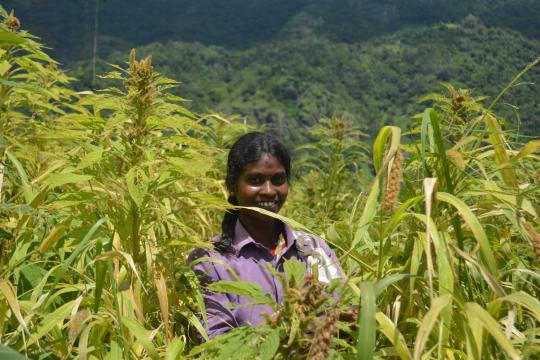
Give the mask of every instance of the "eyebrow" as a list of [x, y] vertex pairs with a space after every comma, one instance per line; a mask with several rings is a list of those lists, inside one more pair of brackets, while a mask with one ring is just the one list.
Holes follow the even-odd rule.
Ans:
[[[244, 175], [247, 176], [265, 176], [265, 173], [258, 171], [249, 171]], [[271, 176], [280, 175], [286, 175], [286, 171], [280, 171], [275, 173]]]

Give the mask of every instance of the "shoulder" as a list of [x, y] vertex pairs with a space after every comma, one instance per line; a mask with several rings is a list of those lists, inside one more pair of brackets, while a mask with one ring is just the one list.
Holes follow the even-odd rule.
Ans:
[[286, 225], [287, 232], [291, 234], [293, 239], [294, 239], [295, 245], [299, 253], [301, 254], [303, 253], [308, 254], [312, 252], [316, 249], [322, 249], [327, 255], [331, 256], [335, 256], [333, 251], [323, 238], [307, 232], [293, 230]]

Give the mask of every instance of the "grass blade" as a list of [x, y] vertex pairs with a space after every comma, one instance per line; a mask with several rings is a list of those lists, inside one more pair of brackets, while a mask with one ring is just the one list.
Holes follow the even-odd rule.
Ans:
[[391, 320], [385, 314], [381, 312], [377, 312], [376, 317], [377, 322], [379, 325], [379, 329], [388, 339], [392, 344], [397, 353], [402, 360], [409, 360], [413, 358], [407, 346], [406, 340], [399, 330]]
[[496, 277], [498, 277], [498, 269], [494, 254], [487, 236], [479, 221], [468, 206], [463, 201], [452, 195], [447, 193], [442, 192], [437, 194], [437, 199], [444, 202], [448, 203], [456, 208], [475, 236], [479, 244], [482, 259], [484, 264], [490, 272], [492, 274]]
[[[484, 309], [476, 303], [466, 303], [464, 310], [471, 322], [477, 321], [482, 325], [484, 329], [488, 331], [501, 347], [513, 360], [517, 360], [521, 358], [517, 351], [513, 346], [510, 341], [506, 338], [497, 321]], [[482, 343], [477, 345], [482, 346]]]
[[361, 296], [360, 307], [359, 330], [357, 344], [357, 360], [372, 360], [374, 355], [376, 336], [376, 302], [375, 285], [371, 282], [362, 282], [360, 285]]
[[434, 299], [431, 307], [424, 317], [417, 333], [414, 350], [414, 360], [421, 360], [430, 332], [431, 333], [434, 326], [440, 313], [450, 304], [452, 299], [450, 295], [446, 295]]

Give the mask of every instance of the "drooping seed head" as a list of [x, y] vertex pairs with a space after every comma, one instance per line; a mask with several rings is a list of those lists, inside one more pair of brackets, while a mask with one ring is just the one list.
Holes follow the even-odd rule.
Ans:
[[398, 149], [395, 155], [394, 159], [389, 175], [387, 176], [386, 183], [384, 191], [382, 208], [385, 213], [388, 213], [392, 211], [396, 205], [398, 200], [400, 190], [402, 166], [402, 152]]

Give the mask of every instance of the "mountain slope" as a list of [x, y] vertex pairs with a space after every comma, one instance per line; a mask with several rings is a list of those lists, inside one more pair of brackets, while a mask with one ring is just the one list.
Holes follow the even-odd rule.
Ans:
[[66, 62], [92, 57], [96, 5], [99, 5], [98, 51], [101, 56], [106, 56], [114, 50], [127, 50], [131, 47], [155, 42], [180, 41], [222, 46], [231, 49], [247, 49], [260, 43], [289, 35], [287, 29], [301, 29], [312, 26], [317, 34], [338, 42], [361, 42], [411, 26], [424, 26], [444, 22], [456, 22], [471, 14], [480, 18], [488, 25], [516, 30], [531, 38], [540, 39], [540, 2], [535, 0], [410, 0], [406, 1], [390, 0], [161, 0], [4, 0], [2, 5], [8, 9], [15, 8], [25, 27], [42, 37], [47, 44], [53, 48], [53, 55]]
[[[540, 53], [540, 42], [528, 39], [518, 33], [502, 29], [486, 27], [477, 18], [469, 17], [461, 23], [407, 29], [360, 44], [334, 43], [323, 37], [307, 32], [297, 37], [269, 42], [249, 50], [230, 50], [220, 47], [175, 42], [149, 45], [140, 49], [140, 53], [153, 53], [156, 70], [183, 82], [177, 93], [193, 101], [195, 110], [204, 111], [208, 109], [243, 114], [260, 122], [278, 126], [298, 135], [300, 127], [316, 122], [321, 117], [336, 113], [346, 113], [359, 126], [368, 133], [386, 123], [406, 124], [420, 107], [415, 102], [428, 92], [443, 90], [438, 83], [448, 81], [455, 85], [473, 89], [474, 94], [494, 97], [524, 66]], [[525, 84], [514, 88], [497, 109], [514, 123], [518, 121], [512, 109], [502, 103], [510, 103], [518, 107], [523, 129], [533, 135], [539, 125], [538, 121], [540, 86]], [[81, 88], [90, 87], [87, 62], [80, 62], [73, 70], [84, 79]], [[540, 69], [534, 69], [523, 79], [532, 82], [540, 80]], [[109, 57], [108, 62], [121, 63], [125, 61], [126, 54], [118, 52]]]

